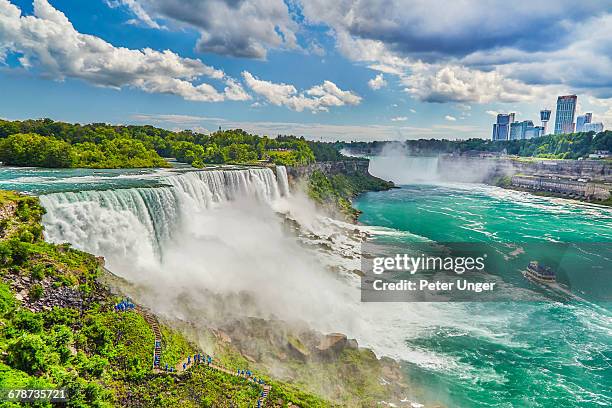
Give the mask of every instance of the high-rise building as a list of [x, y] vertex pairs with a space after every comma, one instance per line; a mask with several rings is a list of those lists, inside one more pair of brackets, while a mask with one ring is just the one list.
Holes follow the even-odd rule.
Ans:
[[592, 123], [585, 123], [583, 127], [583, 132], [588, 132], [593, 131], [597, 133], [601, 132], [604, 130], [604, 126], [602, 122], [594, 122]]
[[510, 129], [510, 125], [514, 122], [515, 113], [511, 113], [507, 114], [497, 114], [497, 122], [493, 125], [492, 140], [496, 141], [505, 140], [509, 140]]
[[542, 129], [541, 135], [545, 135], [546, 133], [547, 122], [550, 120], [551, 114], [551, 110], [547, 109], [544, 109], [540, 111], [540, 117], [542, 125]]
[[526, 139], [528, 134], [533, 137], [535, 129], [533, 121], [529, 120], [518, 122], [514, 122], [511, 124], [510, 135], [509, 140], [517, 140]]
[[567, 95], [563, 96], [559, 96], [557, 100], [556, 116], [555, 121], [555, 134], [569, 133], [573, 133], [575, 125], [574, 121], [577, 99], [577, 95]]
[[542, 126], [533, 126], [535, 127], [530, 127], [526, 128], [524, 135], [525, 140], [526, 139], [530, 139], [544, 135], [544, 127]]
[[576, 118], [576, 132], [583, 132], [584, 125], [588, 123], [591, 123], [592, 117], [592, 113], [586, 113], [583, 115], [581, 115]]

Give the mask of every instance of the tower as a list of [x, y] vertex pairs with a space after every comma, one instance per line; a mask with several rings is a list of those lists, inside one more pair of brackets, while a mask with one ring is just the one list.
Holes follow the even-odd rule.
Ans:
[[542, 132], [542, 136], [546, 134], [547, 123], [550, 119], [551, 114], [551, 110], [547, 109], [544, 109], [540, 111], [540, 117], [542, 124], [542, 128], [543, 128]]
[[557, 100], [556, 116], [555, 121], [555, 127], [554, 134], [573, 133], [575, 125], [574, 121], [577, 99], [577, 95], [566, 95], [564, 96], [559, 96]]
[[592, 113], [584, 113], [586, 114], [577, 117], [576, 124], [576, 132], [583, 132], [586, 124], [590, 124], [592, 120]]
[[492, 140], [509, 140], [510, 130], [511, 125], [514, 121], [515, 117], [515, 113], [511, 113], [507, 114], [497, 114], [497, 122], [493, 126]]

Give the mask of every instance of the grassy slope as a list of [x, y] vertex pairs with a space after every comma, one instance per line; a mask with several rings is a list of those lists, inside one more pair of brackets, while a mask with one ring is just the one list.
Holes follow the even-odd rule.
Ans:
[[361, 193], [369, 191], [378, 191], [387, 190], [393, 187], [393, 183], [385, 181], [374, 176], [355, 173], [327, 175], [320, 171], [314, 171], [310, 177], [308, 183], [308, 194], [314, 201], [330, 209], [339, 211], [342, 216], [355, 221], [360, 212], [352, 207], [351, 200]]
[[[193, 407], [197, 406], [238, 407], [254, 406], [259, 389], [241, 379], [222, 373], [198, 367], [181, 376], [155, 374], [151, 369], [152, 331], [142, 316], [133, 311], [120, 313], [112, 312], [112, 305], [118, 300], [95, 280], [101, 270], [95, 257], [63, 245], [53, 245], [43, 241], [40, 221], [44, 210], [36, 198], [0, 191], [0, 345], [0, 388], [67, 388], [69, 395], [68, 406], [178, 406]], [[330, 406], [324, 401], [284, 383], [274, 382], [274, 406], [288, 406], [291, 402], [303, 406]], [[163, 342], [168, 345], [162, 364], [179, 361], [182, 354], [196, 350], [180, 333], [162, 325]], [[64, 290], [70, 290], [72, 298], [78, 299], [75, 304], [63, 303], [50, 308], [50, 298]], [[6, 406], [19, 406], [16, 402]], [[41, 402], [40, 406], [52, 406]]]

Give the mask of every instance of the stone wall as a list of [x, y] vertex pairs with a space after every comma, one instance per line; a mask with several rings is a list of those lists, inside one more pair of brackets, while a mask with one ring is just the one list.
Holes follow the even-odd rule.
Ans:
[[287, 173], [292, 178], [298, 178], [307, 177], [317, 170], [320, 171], [326, 175], [345, 174], [350, 174], [355, 173], [364, 175], [368, 175], [369, 160], [364, 159], [362, 160], [352, 160], [328, 162], [316, 162], [305, 166], [287, 167]]
[[590, 200], [605, 200], [610, 197], [610, 193], [607, 188], [591, 183], [560, 179], [553, 179], [541, 177], [517, 176], [512, 176], [512, 186], [532, 190], [549, 192]]
[[451, 179], [456, 175], [464, 174], [466, 169], [473, 169], [482, 181], [488, 181], [496, 177], [517, 175], [552, 176], [573, 179], [584, 178], [590, 181], [605, 182], [612, 182], [612, 163], [604, 160], [545, 160], [541, 159], [521, 160], [514, 158], [490, 158], [472, 157], [456, 155], [442, 155], [439, 161], [439, 171], [442, 175]]

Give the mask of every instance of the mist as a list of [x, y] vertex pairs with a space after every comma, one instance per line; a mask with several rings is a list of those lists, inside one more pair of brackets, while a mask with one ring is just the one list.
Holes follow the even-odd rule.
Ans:
[[305, 249], [296, 233], [291, 231], [286, 219], [291, 218], [307, 235], [339, 247], [339, 252], [351, 247], [354, 253], [358, 253], [360, 241], [350, 239], [341, 223], [332, 222], [317, 211], [313, 203], [302, 193], [287, 194], [284, 188], [286, 180], [277, 181], [261, 170], [247, 170], [252, 173], [242, 183], [207, 172], [210, 179], [202, 180], [190, 175], [175, 176], [172, 188], [112, 190], [100, 192], [54, 194], [40, 198], [48, 211], [44, 218], [46, 238], [53, 242], [70, 242], [77, 248], [105, 257], [107, 269], [139, 287], [137, 297], [156, 312], [169, 318], [195, 322], [199, 321], [213, 327], [232, 318], [255, 317], [305, 323], [319, 330], [328, 332], [343, 329], [354, 332], [359, 319], [354, 309], [360, 294], [341, 276], [330, 272], [327, 267], [333, 261], [312, 250]]
[[482, 183], [488, 180], [499, 171], [497, 163], [488, 159], [472, 158], [445, 155], [429, 156], [417, 156], [411, 153], [403, 143], [397, 142], [386, 143], [379, 155], [370, 157], [370, 173], [385, 180], [392, 180], [396, 185], [417, 184], [430, 184], [454, 182], [467, 183]]

